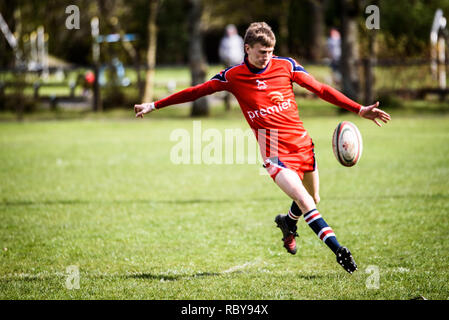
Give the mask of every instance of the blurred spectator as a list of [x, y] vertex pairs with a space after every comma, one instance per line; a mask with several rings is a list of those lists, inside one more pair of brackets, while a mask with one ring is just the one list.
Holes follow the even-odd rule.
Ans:
[[334, 84], [339, 84], [341, 81], [340, 63], [341, 51], [341, 38], [340, 34], [338, 30], [334, 28], [331, 28], [329, 37], [327, 40], [327, 47], [330, 59], [330, 65], [332, 72], [332, 76]]
[[222, 62], [228, 67], [234, 65], [239, 64], [243, 61], [244, 57], [244, 49], [243, 40], [241, 36], [239, 36], [235, 25], [231, 24], [226, 26], [225, 32], [225, 36], [221, 40], [219, 50], [219, 55]]
[[116, 57], [115, 56], [112, 60], [112, 65], [116, 73], [116, 77], [117, 77], [116, 81], [119, 83], [117, 84], [123, 86], [127, 86], [130, 84], [130, 80], [126, 77], [125, 73], [125, 69], [122, 62]]
[[95, 80], [95, 76], [93, 72], [91, 71], [87, 71], [85, 75], [85, 79], [86, 83], [90, 86], [93, 86], [93, 84]]
[[95, 73], [89, 70], [85, 73], [83, 81], [83, 96], [88, 97], [90, 94], [90, 92], [93, 88], [95, 80]]
[[[235, 65], [242, 63], [244, 58], [244, 43], [242, 37], [238, 33], [237, 29], [234, 24], [230, 24], [226, 26], [224, 37], [221, 40], [219, 48], [219, 56], [222, 62], [226, 68]], [[224, 98], [225, 106], [226, 110], [230, 110], [230, 95], [226, 91]]]

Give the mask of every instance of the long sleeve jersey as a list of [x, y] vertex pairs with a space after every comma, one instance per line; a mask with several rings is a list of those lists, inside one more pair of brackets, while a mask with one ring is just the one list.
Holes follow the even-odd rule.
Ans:
[[299, 64], [293, 59], [284, 57], [274, 56], [264, 69], [256, 69], [246, 60], [241, 64], [225, 69], [205, 83], [195, 86], [186, 89], [155, 102], [156, 110], [170, 105], [193, 101], [203, 96], [225, 90], [231, 92], [238, 101], [243, 114], [258, 139], [263, 158], [273, 155], [273, 149], [278, 154], [292, 154], [304, 146], [311, 143], [311, 139], [299, 117], [298, 110], [293, 90], [293, 82], [294, 82], [314, 93], [324, 100], [355, 113], [359, 112], [361, 105], [352, 100], [333, 88], [316, 80]]

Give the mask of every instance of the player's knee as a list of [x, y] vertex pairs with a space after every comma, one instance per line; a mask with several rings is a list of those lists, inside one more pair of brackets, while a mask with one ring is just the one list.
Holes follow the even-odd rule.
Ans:
[[307, 212], [315, 208], [316, 208], [315, 199], [313, 198], [308, 194], [298, 194], [294, 197], [294, 201], [295, 201], [302, 212]]

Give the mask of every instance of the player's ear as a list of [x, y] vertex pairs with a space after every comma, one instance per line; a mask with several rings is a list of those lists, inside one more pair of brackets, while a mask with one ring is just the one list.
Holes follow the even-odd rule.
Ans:
[[246, 54], [249, 54], [249, 49], [251, 48], [249, 44], [244, 44], [244, 49]]

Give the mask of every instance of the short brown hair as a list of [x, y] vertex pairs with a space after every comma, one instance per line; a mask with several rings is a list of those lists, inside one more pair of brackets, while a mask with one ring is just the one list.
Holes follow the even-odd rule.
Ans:
[[252, 47], [254, 44], [259, 43], [264, 46], [269, 47], [274, 47], [276, 42], [275, 36], [271, 28], [267, 23], [263, 22], [255, 22], [250, 24], [250, 25], [246, 31], [244, 39], [244, 44], [248, 44]]

